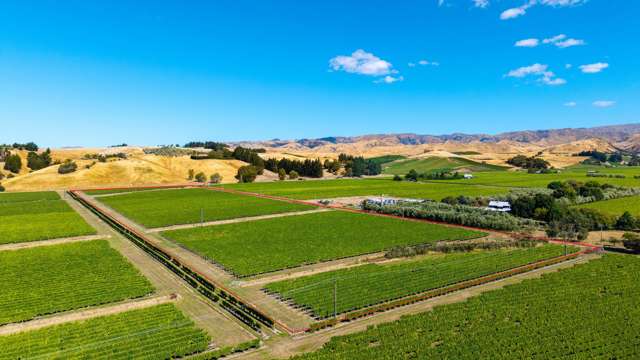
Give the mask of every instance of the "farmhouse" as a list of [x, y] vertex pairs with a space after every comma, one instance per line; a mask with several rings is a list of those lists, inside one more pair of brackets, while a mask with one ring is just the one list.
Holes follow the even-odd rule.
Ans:
[[381, 197], [371, 197], [366, 199], [367, 202], [373, 204], [377, 206], [389, 206], [396, 205], [398, 201], [397, 199]]
[[507, 212], [511, 211], [511, 207], [509, 202], [503, 201], [490, 201], [488, 206], [485, 208], [486, 210], [503, 212]]
[[466, 173], [464, 174], [463, 175], [464, 179], [472, 179], [475, 177], [472, 174]]

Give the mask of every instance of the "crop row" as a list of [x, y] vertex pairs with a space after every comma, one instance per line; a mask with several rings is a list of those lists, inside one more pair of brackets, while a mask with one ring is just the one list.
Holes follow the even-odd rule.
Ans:
[[63, 200], [54, 192], [37, 192], [33, 193], [16, 193], [0, 194], [0, 244], [14, 243], [96, 234], [96, 230], [91, 227]]
[[179, 224], [197, 223], [201, 221], [213, 221], [313, 209], [313, 206], [266, 199], [198, 188], [174, 189], [159, 191], [143, 191], [109, 197], [97, 198], [103, 203], [129, 218], [146, 227], [160, 227]]
[[294, 303], [299, 306], [309, 310], [315, 317], [324, 318], [332, 316], [335, 310], [338, 314], [351, 311], [407, 296], [421, 293], [429, 290], [488, 275], [542, 260], [563, 255], [563, 247], [555, 245], [544, 245], [535, 248], [476, 252], [429, 256], [425, 259], [382, 265], [369, 264], [349, 269], [328, 272], [301, 278], [272, 283], [266, 286], [266, 290]]
[[640, 308], [636, 305], [640, 294], [640, 261], [636, 257], [621, 255], [605, 255], [601, 259], [546, 275], [471, 298], [466, 301], [437, 307], [432, 311], [403, 318], [397, 321], [372, 327], [363, 332], [334, 338], [317, 352], [299, 356], [294, 359], [389, 359], [398, 354], [411, 354], [412, 358], [489, 359], [536, 358], [609, 359], [634, 359], [640, 357]]
[[195, 327], [192, 321], [186, 318], [172, 303], [149, 308], [91, 319], [81, 322], [73, 322], [0, 337], [0, 359], [50, 358], [55, 359], [121, 359], [144, 358], [150, 359], [175, 358], [204, 351], [211, 340], [205, 332]]
[[104, 213], [95, 206], [72, 190], [69, 194], [110, 225], [155, 259], [184, 280], [191, 286], [213, 302], [220, 302], [221, 306], [231, 314], [250, 327], [259, 332], [261, 323], [269, 327], [273, 327], [275, 323], [272, 319], [262, 313], [250, 305], [243, 302], [234, 295], [217, 286], [164, 251], [147, 241], [144, 236], [131, 229]]
[[163, 232], [162, 235], [214, 262], [220, 264], [226, 269], [239, 276], [249, 276], [293, 267], [386, 250], [395, 246], [419, 244], [448, 240], [463, 240], [485, 236], [487, 233], [414, 221], [409, 222], [394, 218], [339, 211], [324, 212], [239, 223], [185, 229]]
[[29, 320], [37, 316], [114, 302], [143, 296], [153, 291], [152, 285], [130, 264], [104, 240], [91, 241], [65, 244], [12, 251], [0, 251], [0, 288], [0, 324]]

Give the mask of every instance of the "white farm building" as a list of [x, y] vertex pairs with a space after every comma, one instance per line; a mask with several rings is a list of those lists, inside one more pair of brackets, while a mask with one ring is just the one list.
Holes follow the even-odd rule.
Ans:
[[511, 211], [511, 207], [509, 202], [503, 201], [490, 201], [488, 206], [485, 208], [486, 210], [502, 212], [507, 212]]

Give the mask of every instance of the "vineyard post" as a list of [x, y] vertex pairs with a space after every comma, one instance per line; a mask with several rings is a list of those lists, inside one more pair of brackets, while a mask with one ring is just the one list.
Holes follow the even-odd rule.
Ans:
[[334, 278], [334, 319], [337, 319], [337, 278]]

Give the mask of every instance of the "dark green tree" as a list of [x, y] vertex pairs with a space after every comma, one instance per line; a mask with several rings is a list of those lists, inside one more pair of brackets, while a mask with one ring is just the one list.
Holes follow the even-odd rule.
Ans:
[[638, 221], [637, 220], [630, 212], [626, 211], [617, 219], [615, 226], [616, 229], [621, 230], [632, 230], [636, 229], [638, 225]]
[[21, 168], [22, 168], [22, 161], [19, 155], [15, 154], [11, 155], [9, 155], [5, 160], [5, 162], [4, 169], [10, 171], [14, 173], [19, 173]]
[[240, 183], [249, 183], [255, 181], [256, 178], [258, 174], [258, 169], [256, 166], [250, 165], [246, 165], [248, 166], [243, 166], [239, 168], [237, 173], [235, 177]]

